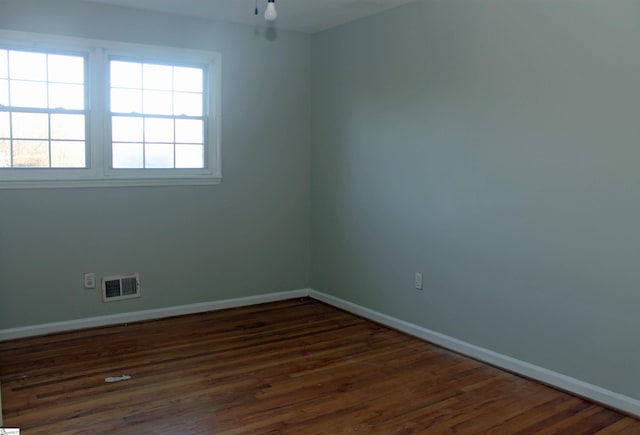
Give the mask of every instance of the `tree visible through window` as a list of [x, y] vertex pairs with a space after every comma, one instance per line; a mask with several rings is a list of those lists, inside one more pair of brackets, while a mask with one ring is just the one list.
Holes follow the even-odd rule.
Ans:
[[0, 49], [0, 168], [84, 168], [87, 164], [86, 160], [85, 123], [86, 119], [85, 86], [85, 58], [80, 56]]
[[221, 65], [219, 53], [196, 50], [5, 31], [0, 29], [0, 188], [45, 187], [188, 185], [199, 184], [217, 184], [221, 181], [220, 144]]

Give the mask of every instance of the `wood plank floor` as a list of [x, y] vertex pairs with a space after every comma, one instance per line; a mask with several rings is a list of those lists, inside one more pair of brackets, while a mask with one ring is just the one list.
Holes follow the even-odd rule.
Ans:
[[[216, 433], [315, 434], [361, 433], [365, 434], [516, 433], [601, 433], [640, 434], [639, 421], [581, 399], [469, 359], [307, 298], [261, 305], [0, 343], [0, 378], [6, 427], [20, 427], [27, 434], [212, 434]], [[105, 377], [129, 374], [132, 380], [105, 384]]]

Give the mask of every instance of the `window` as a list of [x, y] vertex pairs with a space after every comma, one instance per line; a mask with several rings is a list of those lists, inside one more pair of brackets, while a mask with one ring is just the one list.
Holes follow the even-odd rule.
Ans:
[[204, 112], [203, 108], [204, 86], [203, 78], [204, 72], [202, 68], [137, 62], [111, 59], [110, 64], [110, 88], [112, 147], [112, 160], [113, 168], [204, 168]]
[[48, 187], [200, 184], [213, 184], [220, 182], [220, 55], [215, 53], [150, 46], [62, 38], [12, 32], [0, 34], [0, 187]]
[[0, 168], [71, 168], [86, 167], [85, 137], [86, 125], [85, 80], [85, 56], [79, 56], [0, 49]]

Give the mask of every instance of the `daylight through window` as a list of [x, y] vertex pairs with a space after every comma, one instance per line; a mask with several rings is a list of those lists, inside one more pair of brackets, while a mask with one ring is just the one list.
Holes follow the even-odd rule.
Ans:
[[0, 168], [86, 168], [86, 150], [85, 133], [86, 129], [85, 76], [85, 57], [79, 56], [0, 49]]
[[205, 123], [203, 102], [204, 88], [204, 73], [203, 68], [143, 63], [118, 60], [110, 60], [112, 148], [113, 168], [203, 168], [205, 163], [204, 158], [204, 137]]
[[204, 184], [215, 184], [220, 182], [220, 54], [212, 52], [51, 36], [18, 32], [0, 31], [0, 188]]

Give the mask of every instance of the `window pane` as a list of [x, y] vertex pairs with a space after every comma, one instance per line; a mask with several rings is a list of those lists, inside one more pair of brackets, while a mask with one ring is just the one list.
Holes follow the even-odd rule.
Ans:
[[12, 79], [32, 80], [45, 81], [47, 76], [46, 59], [46, 55], [42, 53], [36, 53], [16, 51], [9, 51], [9, 72]]
[[39, 113], [12, 113], [13, 137], [21, 139], [48, 139], [49, 135], [48, 115]]
[[175, 67], [174, 70], [174, 90], [178, 91], [195, 92], [203, 92], [203, 70], [199, 68]]
[[14, 167], [49, 167], [49, 154], [48, 141], [33, 141], [20, 140], [14, 141], [13, 152], [13, 157]]
[[11, 167], [11, 155], [10, 140], [0, 140], [0, 168], [6, 168]]
[[157, 114], [170, 115], [173, 113], [172, 106], [172, 93], [167, 91], [150, 91], [144, 90], [144, 99], [143, 108], [144, 114]]
[[9, 99], [8, 84], [8, 80], [4, 79], [0, 79], [0, 105], [9, 106]]
[[176, 161], [175, 163], [176, 168], [204, 168], [204, 152], [203, 154], [204, 147], [201, 145], [181, 145], [176, 145], [175, 157]]
[[0, 78], [8, 78], [8, 54], [7, 50], [0, 50]]
[[142, 89], [142, 64], [138, 63], [117, 61], [110, 61], [110, 81], [112, 87], [131, 88]]
[[145, 168], [174, 168], [173, 157], [173, 144], [147, 144], [145, 147]]
[[11, 105], [19, 107], [42, 108], [47, 108], [47, 86], [45, 82], [10, 81], [10, 91]]
[[118, 113], [142, 113], [142, 93], [140, 90], [112, 89], [111, 92], [111, 112]]
[[118, 117], [112, 117], [112, 140], [118, 142], [143, 142], [143, 118]]
[[81, 168], [85, 167], [85, 143], [80, 141], [51, 141], [51, 166], [58, 168]]
[[116, 144], [113, 144], [112, 153], [113, 151], [113, 168], [143, 168], [143, 145], [140, 143], [120, 143]]
[[[195, 67], [180, 67], [137, 62], [111, 61], [111, 107], [112, 117], [112, 164], [114, 168], [175, 168], [177, 163], [182, 168], [203, 168], [205, 164], [204, 129], [204, 69]], [[138, 118], [132, 114], [144, 114], [145, 118]], [[175, 119], [191, 117], [201, 119]]]
[[64, 114], [51, 114], [51, 139], [66, 139], [85, 140], [85, 119], [84, 115]]
[[53, 84], [49, 83], [49, 108], [61, 108], [75, 110], [80, 110], [84, 109], [84, 85], [60, 84]]
[[145, 142], [165, 142], [174, 143], [174, 123], [173, 119], [151, 118], [145, 118]]
[[174, 115], [202, 116], [203, 97], [202, 94], [192, 93], [180, 93], [176, 92], [174, 95]]
[[203, 144], [203, 122], [200, 120], [195, 120], [177, 119], [175, 122], [175, 138], [176, 142], [186, 143]]
[[173, 89], [173, 79], [172, 66], [148, 64], [143, 65], [143, 89], [167, 90], [168, 91]]
[[79, 56], [55, 55], [48, 55], [48, 80], [51, 82], [74, 83], [79, 84], [84, 84], [84, 58]]
[[8, 112], [0, 112], [0, 138], [10, 138], [11, 136], [10, 125], [10, 116]]

